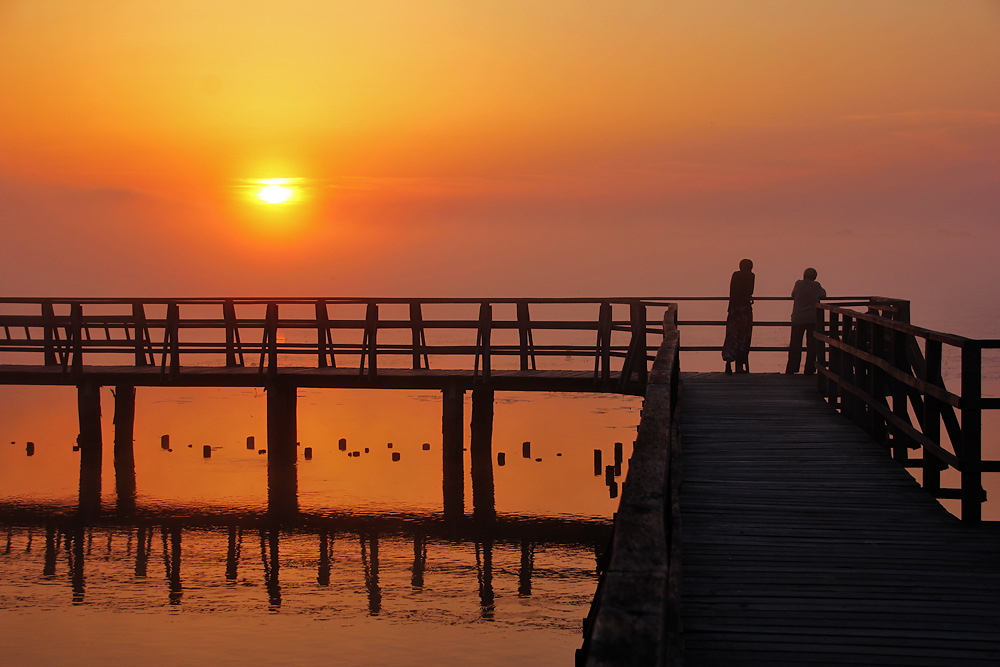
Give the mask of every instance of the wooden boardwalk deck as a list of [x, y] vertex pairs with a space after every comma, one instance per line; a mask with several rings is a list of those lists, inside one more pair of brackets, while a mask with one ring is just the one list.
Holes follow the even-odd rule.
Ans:
[[769, 375], [684, 374], [681, 431], [683, 453], [681, 603], [685, 666], [820, 665], [1000, 665], [1000, 534], [995, 525], [966, 526], [950, 515], [870, 438], [820, 399], [812, 377]]

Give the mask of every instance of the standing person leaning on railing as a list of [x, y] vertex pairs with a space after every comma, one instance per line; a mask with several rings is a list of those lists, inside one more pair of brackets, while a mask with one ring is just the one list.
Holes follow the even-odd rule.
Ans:
[[722, 351], [722, 357], [726, 363], [725, 370], [727, 375], [733, 373], [732, 362], [736, 362], [736, 373], [749, 373], [748, 358], [751, 342], [753, 323], [752, 307], [755, 276], [752, 271], [753, 263], [750, 259], [742, 259], [739, 265], [739, 270], [733, 273], [731, 280], [728, 313], [726, 325], [726, 335]]
[[813, 268], [806, 268], [803, 274], [803, 279], [796, 281], [791, 294], [793, 305], [791, 317], [791, 333], [788, 358], [785, 374], [793, 374], [798, 371], [802, 353], [802, 337], [806, 336], [806, 356], [804, 374], [809, 375], [815, 373], [817, 346], [813, 335], [816, 328], [816, 307], [819, 301], [827, 296], [827, 292], [817, 280], [817, 271]]

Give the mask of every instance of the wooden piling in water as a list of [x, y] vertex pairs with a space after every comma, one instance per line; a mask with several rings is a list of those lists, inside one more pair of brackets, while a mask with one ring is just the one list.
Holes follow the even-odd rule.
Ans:
[[472, 475], [473, 515], [476, 520], [492, 520], [496, 517], [492, 451], [492, 440], [494, 409], [494, 390], [482, 388], [473, 389], [470, 453]]
[[297, 486], [297, 387], [289, 382], [273, 381], [267, 384], [267, 444], [268, 478], [268, 505], [271, 512], [280, 515], [298, 512]]
[[130, 385], [117, 385], [114, 394], [115, 402], [114, 425], [115, 429], [114, 442], [114, 462], [116, 486], [116, 507], [119, 513], [131, 513], [135, 512], [136, 479], [134, 453], [134, 423], [136, 388]]
[[464, 391], [454, 384], [450, 384], [443, 392], [442, 419], [442, 463], [443, 485], [443, 505], [444, 515], [449, 518], [459, 517], [464, 514], [464, 457], [463, 453], [464, 427]]
[[103, 446], [101, 422], [100, 385], [90, 382], [78, 384], [78, 408], [80, 432], [78, 442], [81, 457], [80, 468], [79, 509], [82, 514], [90, 514], [99, 512], [101, 503], [101, 485]]

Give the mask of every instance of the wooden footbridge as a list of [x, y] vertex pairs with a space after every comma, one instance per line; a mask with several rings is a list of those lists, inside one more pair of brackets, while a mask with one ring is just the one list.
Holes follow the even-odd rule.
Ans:
[[[115, 386], [115, 454], [119, 512], [135, 494], [134, 464], [130, 467], [135, 386], [259, 386], [267, 389], [269, 505], [280, 514], [297, 511], [295, 417], [297, 387], [438, 389], [442, 392], [443, 515], [464, 513], [463, 393], [472, 390], [472, 466], [474, 521], [493, 522], [491, 433], [494, 391], [620, 392], [645, 396], [643, 413], [594, 603], [586, 619], [578, 665], [992, 665], [1000, 663], [1000, 532], [982, 518], [983, 474], [1000, 472], [1000, 462], [982, 458], [982, 411], [1000, 409], [1000, 399], [982, 396], [983, 350], [1000, 349], [1000, 340], [974, 340], [911, 326], [906, 301], [871, 297], [834, 298], [817, 307], [818, 375], [814, 378], [768, 374], [681, 373], [681, 358], [720, 349], [724, 298], [467, 300], [351, 299], [225, 299], [149, 300], [0, 299], [0, 384], [63, 384], [79, 388], [82, 512], [100, 512], [101, 386]], [[754, 353], [782, 353], [788, 324], [782, 316], [756, 321]], [[936, 499], [955, 500], [959, 519], [946, 512]], [[700, 309], [715, 310], [715, 316], [681, 318]]]
[[[1000, 408], [1000, 400], [982, 397], [982, 350], [1000, 347], [998, 340], [973, 340], [913, 327], [899, 317], [906, 308], [872, 306], [863, 312], [831, 305], [819, 307], [817, 337], [824, 345], [818, 379], [775, 374], [680, 373], [679, 336], [666, 321], [664, 342], [651, 372], [642, 419], [601, 581], [577, 656], [580, 665], [1000, 665], [1000, 532], [996, 524], [981, 522], [982, 473], [1000, 471], [1000, 462], [981, 459], [982, 410]], [[941, 374], [944, 346], [960, 360], [959, 394], [947, 390]], [[934, 498], [959, 499], [961, 520], [947, 512]]]

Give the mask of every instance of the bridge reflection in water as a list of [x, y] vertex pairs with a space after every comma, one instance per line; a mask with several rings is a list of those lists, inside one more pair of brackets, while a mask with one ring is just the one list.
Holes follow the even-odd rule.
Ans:
[[[497, 590], [510, 597], [530, 598], [536, 572], [536, 553], [543, 552], [549, 564], [542, 568], [542, 577], [573, 578], [573, 568], [566, 569], [565, 553], [573, 553], [583, 598], [592, 589], [600, 550], [609, 537], [611, 527], [604, 522], [554, 519], [505, 519], [484, 527], [481, 522], [446, 522], [434, 517], [305, 517], [295, 525], [282, 525], [264, 516], [234, 518], [206, 513], [163, 519], [90, 523], [75, 517], [40, 509], [1, 508], [5, 517], [3, 557], [9, 577], [21, 574], [25, 581], [53, 582], [65, 577], [73, 605], [139, 594], [145, 604], [184, 605], [186, 592], [194, 591], [195, 605], [225, 608], [235, 590], [250, 591], [273, 610], [281, 608], [290, 589], [294, 607], [316, 607], [312, 593], [333, 588], [359, 592], [362, 584], [369, 616], [382, 614], [385, 600], [398, 598], [400, 591], [423, 592], [428, 577], [444, 596], [453, 589], [469, 590], [470, 579], [478, 589], [479, 615], [487, 621], [495, 617]], [[151, 589], [147, 582], [161, 574], [166, 588]], [[387, 566], [391, 571], [388, 585], [382, 575]]]

